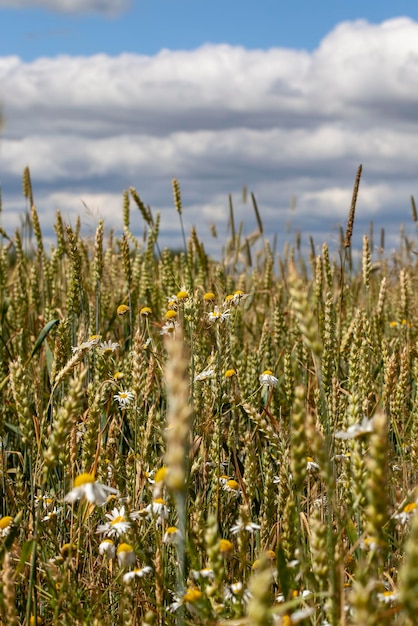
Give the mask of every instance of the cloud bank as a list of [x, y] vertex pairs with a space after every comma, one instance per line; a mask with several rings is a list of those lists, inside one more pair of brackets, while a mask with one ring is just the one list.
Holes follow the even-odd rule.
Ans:
[[26, 8], [39, 8], [59, 13], [73, 14], [90, 13], [100, 14], [109, 16], [113, 16], [121, 13], [128, 8], [129, 0], [0, 0], [0, 8], [11, 8], [15, 9]]
[[[361, 236], [373, 219], [376, 230], [384, 226], [394, 240], [401, 220], [409, 222], [409, 196], [418, 192], [418, 23], [401, 17], [374, 26], [364, 21], [342, 23], [329, 33], [314, 52], [277, 48], [264, 51], [210, 44], [190, 52], [164, 50], [152, 57], [135, 55], [43, 58], [27, 64], [16, 57], [0, 58], [0, 99], [3, 103], [5, 122], [0, 147], [0, 173], [3, 192], [3, 227], [18, 223], [16, 212], [23, 209], [20, 178], [24, 166], [30, 165], [38, 210], [44, 223], [52, 224], [57, 207], [73, 221], [85, 203], [110, 226], [122, 228], [121, 192], [134, 185], [145, 202], [161, 212], [166, 245], [176, 239], [178, 231], [172, 206], [171, 179], [177, 176], [182, 187], [186, 225], [197, 224], [200, 237], [206, 236], [210, 224], [215, 223], [220, 231], [227, 220], [228, 192], [233, 194], [237, 210], [236, 219], [245, 221], [244, 231], [251, 232], [255, 225], [252, 209], [240, 201], [243, 184], [255, 193], [267, 232], [283, 236], [289, 227], [314, 234], [319, 244], [329, 236], [337, 238], [339, 224], [345, 224], [356, 170], [360, 162], [364, 168], [358, 203], [356, 227]], [[294, 197], [297, 208], [289, 211]]]

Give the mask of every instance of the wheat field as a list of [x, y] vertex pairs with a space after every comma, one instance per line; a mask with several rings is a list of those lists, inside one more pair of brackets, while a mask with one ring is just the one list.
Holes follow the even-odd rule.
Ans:
[[[418, 371], [418, 270], [413, 241], [402, 235], [398, 250], [388, 255], [365, 234], [361, 251], [351, 247], [360, 169], [353, 192], [353, 202], [339, 248], [332, 255], [326, 243], [312, 241], [309, 251], [302, 250], [299, 236], [278, 255], [264, 236], [262, 218], [253, 197], [258, 231], [245, 239], [235, 224], [231, 202], [230, 231], [221, 261], [210, 258], [194, 230], [185, 234], [179, 183], [173, 180], [173, 215], [178, 217], [185, 247], [178, 252], [159, 247], [160, 220], [131, 187], [122, 197], [124, 233], [118, 237], [99, 219], [94, 239], [85, 238], [56, 212], [54, 244], [47, 251], [33, 195], [29, 169], [23, 173], [23, 189], [29, 208], [25, 227], [8, 234], [1, 228], [0, 267], [1, 342], [0, 361], [0, 569], [0, 623], [10, 626], [21, 624], [100, 625], [246, 625], [373, 626], [417, 624], [418, 610], [418, 400], [416, 382]], [[130, 228], [132, 212], [143, 221], [145, 237], [135, 237]], [[412, 198], [412, 220], [417, 220]]]

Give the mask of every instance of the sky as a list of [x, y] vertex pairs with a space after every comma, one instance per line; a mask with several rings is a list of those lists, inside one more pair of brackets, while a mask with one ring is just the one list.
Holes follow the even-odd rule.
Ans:
[[[388, 250], [398, 244], [400, 223], [414, 235], [409, 196], [418, 196], [418, 7], [417, 1], [273, 0], [0, 0], [0, 102], [3, 118], [0, 140], [1, 225], [12, 235], [28, 208], [22, 193], [21, 176], [26, 165], [30, 167], [36, 205], [45, 237], [52, 237], [57, 208], [69, 224], [80, 215], [85, 232], [93, 234], [100, 216], [118, 235], [123, 231], [122, 191], [134, 186], [145, 203], [161, 213], [160, 245], [176, 247], [181, 243], [181, 231], [173, 205], [171, 180], [180, 180], [186, 230], [195, 225], [209, 252], [217, 256], [224, 241], [228, 222], [228, 195], [232, 195], [236, 223], [243, 222], [244, 237], [256, 229], [254, 212], [241, 193], [244, 187], [255, 194], [267, 237], [278, 237], [279, 250], [300, 229], [306, 241], [311, 233], [319, 251], [323, 241], [337, 242], [339, 225], [345, 226], [357, 167], [363, 165], [355, 227], [358, 245], [373, 220], [375, 234], [384, 226]], [[142, 234], [143, 224], [139, 212], [132, 207], [131, 230]], [[217, 226], [218, 240], [210, 235], [211, 225]]]

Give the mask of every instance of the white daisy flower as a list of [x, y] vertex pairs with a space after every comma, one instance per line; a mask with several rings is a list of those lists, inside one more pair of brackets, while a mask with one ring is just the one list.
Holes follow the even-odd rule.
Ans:
[[166, 544], [176, 544], [180, 537], [180, 533], [179, 529], [175, 526], [171, 526], [166, 529], [166, 530], [163, 537], [163, 543]]
[[130, 405], [130, 403], [134, 400], [135, 396], [133, 392], [123, 390], [113, 396], [114, 400], [118, 402], [120, 407], [124, 408]]
[[87, 473], [83, 473], [75, 477], [73, 489], [65, 496], [64, 500], [71, 503], [84, 498], [90, 503], [102, 506], [106, 503], [110, 495], [117, 495], [118, 491], [111, 487], [95, 481], [94, 475]]
[[236, 290], [233, 295], [231, 301], [232, 304], [237, 305], [241, 302], [247, 298], [248, 298], [249, 294], [244, 293], [242, 290]]
[[354, 439], [361, 436], [365, 434], [372, 433], [374, 430], [374, 423], [373, 418], [369, 419], [365, 416], [364, 416], [361, 422], [351, 425], [346, 431], [342, 430], [335, 432], [335, 438], [345, 440], [350, 439]]
[[320, 467], [318, 463], [316, 463], [312, 457], [307, 457], [307, 463], [306, 468], [308, 472], [315, 472], [320, 470]]
[[202, 381], [211, 378], [215, 371], [213, 368], [208, 368], [204, 370], [199, 374], [195, 376], [194, 381]]
[[415, 502], [414, 502], [407, 504], [402, 510], [402, 511], [394, 515], [393, 518], [397, 520], [402, 525], [406, 525], [410, 520], [414, 513], [417, 509], [418, 508], [418, 504]]
[[96, 531], [97, 534], [103, 533], [110, 537], [115, 536], [120, 536], [128, 532], [131, 526], [130, 522], [126, 519], [125, 508], [123, 505], [120, 510], [114, 508], [111, 513], [107, 513], [106, 516], [110, 521], [106, 523], [99, 525]]
[[141, 578], [148, 574], [152, 572], [152, 568], [149, 566], [145, 566], [141, 568], [136, 568], [131, 571], [124, 574], [123, 579], [123, 583], [127, 584], [132, 581], [136, 578]]
[[117, 342], [112, 342], [111, 340], [100, 343], [98, 350], [103, 356], [107, 356], [112, 354], [114, 352], [119, 348], [119, 343]]
[[243, 583], [240, 581], [235, 583], [234, 583], [225, 588], [224, 592], [224, 596], [226, 600], [230, 600], [235, 604], [240, 601], [247, 602], [251, 597], [251, 593], [248, 589], [244, 589]]
[[165, 335], [172, 335], [175, 331], [177, 329], [181, 326], [180, 325], [177, 321], [172, 321], [168, 320], [164, 325], [161, 330], [159, 334], [164, 336]]
[[0, 518], [0, 538], [3, 538], [7, 536], [11, 530], [13, 521], [13, 518], [10, 516], [5, 516]]
[[61, 512], [62, 508], [62, 507], [56, 508], [58, 507], [55, 507], [45, 515], [41, 520], [43, 522], [47, 522], [52, 520], [56, 520], [57, 517], [60, 512]]
[[226, 310], [222, 312], [222, 310], [217, 306], [215, 306], [213, 311], [207, 313], [209, 321], [212, 323], [221, 323], [227, 321], [230, 316], [230, 314], [229, 309]]
[[88, 340], [76, 346], [73, 346], [72, 349], [73, 354], [74, 354], [79, 351], [84, 351], [88, 350], [93, 347], [98, 345], [101, 339], [101, 335], [91, 335]]
[[226, 491], [232, 494], [236, 497], [239, 497], [240, 493], [240, 487], [238, 482], [233, 479], [228, 479], [223, 486], [224, 491]]
[[243, 522], [241, 518], [239, 518], [237, 522], [230, 530], [232, 534], [237, 534], [244, 530], [245, 530], [251, 534], [254, 534], [255, 531], [261, 529], [261, 526], [253, 522]]
[[167, 507], [163, 498], [155, 498], [152, 503], [148, 505], [145, 509], [148, 517], [155, 520], [157, 525], [161, 525], [163, 521], [167, 519], [169, 512], [169, 508]]
[[110, 539], [104, 539], [99, 545], [99, 553], [100, 555], [105, 557], [110, 560], [114, 559], [116, 555], [116, 548], [114, 542]]
[[214, 579], [214, 573], [213, 569], [207, 567], [197, 571], [198, 570], [193, 570], [191, 571], [191, 575], [194, 580], [199, 580], [200, 578], [211, 579], [209, 580]]
[[121, 543], [118, 547], [116, 551], [119, 566], [124, 568], [136, 564], [136, 557], [133, 548], [130, 544], [125, 543]]
[[259, 377], [260, 384], [264, 386], [271, 387], [275, 387], [277, 386], [279, 382], [278, 378], [274, 376], [272, 371], [270, 370], [265, 370]]
[[398, 602], [399, 600], [399, 595], [396, 591], [392, 590], [388, 590], [377, 594], [377, 599], [381, 602], [385, 604], [393, 604]]

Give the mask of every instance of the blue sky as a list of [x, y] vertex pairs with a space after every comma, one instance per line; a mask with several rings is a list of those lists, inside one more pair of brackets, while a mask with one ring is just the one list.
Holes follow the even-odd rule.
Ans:
[[[4, 120], [0, 136], [0, 182], [3, 200], [2, 225], [7, 230], [18, 226], [27, 207], [22, 197], [21, 176], [25, 165], [31, 168], [36, 203], [45, 235], [53, 237], [52, 226], [57, 208], [69, 222], [81, 213], [84, 226], [93, 233], [99, 216], [120, 235], [122, 227], [122, 192], [133, 185], [145, 202], [162, 214], [161, 245], [177, 245], [182, 239], [173, 217], [171, 178], [180, 179], [186, 228], [195, 224], [209, 251], [219, 252], [220, 241], [210, 239], [210, 226], [215, 225], [222, 239], [228, 219], [228, 195], [232, 193], [237, 223], [242, 219], [244, 236], [249, 236], [256, 226], [252, 208], [242, 200], [243, 186], [255, 193], [268, 237], [278, 234], [280, 246], [294, 237], [297, 228], [314, 235], [317, 245], [338, 240], [338, 229], [346, 220], [357, 165], [363, 164], [355, 232], [359, 244], [372, 219], [377, 233], [384, 226], [388, 248], [397, 245], [400, 221], [410, 225], [410, 195], [418, 196], [418, 4], [416, 0], [391, 2], [272, 0], [143, 0], [129, 4], [128, 0], [0, 0], [0, 99]], [[143, 224], [136, 214], [130, 228], [140, 234]]]
[[[418, 19], [418, 3], [414, 0], [383, 0], [379, 1], [341, 0], [210, 0], [133, 0], [126, 9], [113, 16], [97, 13], [63, 13], [42, 9], [28, 8], [0, 9], [1, 30], [0, 55], [15, 54], [28, 61], [40, 56], [54, 56], [58, 54], [87, 55], [103, 52], [114, 55], [124, 51], [152, 55], [164, 48], [174, 50], [195, 48], [205, 43], [226, 43], [252, 48], [267, 48], [279, 46], [312, 50], [335, 25], [342, 21], [362, 18], [375, 23], [394, 17], [403, 15]], [[19, 6], [19, 0], [11, 4]], [[61, 0], [55, 0], [57, 6]]]

